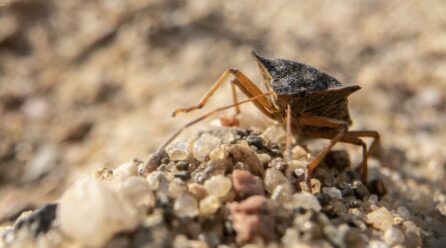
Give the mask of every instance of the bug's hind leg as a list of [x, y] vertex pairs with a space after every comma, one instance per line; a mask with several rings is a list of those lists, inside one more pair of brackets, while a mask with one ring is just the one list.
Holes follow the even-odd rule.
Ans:
[[361, 137], [368, 137], [373, 138], [373, 140], [368, 151], [368, 155], [372, 156], [380, 160], [382, 160], [382, 150], [379, 133], [376, 131], [364, 130], [360, 130], [362, 131], [350, 131], [348, 132], [349, 136], [353, 136], [358, 138]]

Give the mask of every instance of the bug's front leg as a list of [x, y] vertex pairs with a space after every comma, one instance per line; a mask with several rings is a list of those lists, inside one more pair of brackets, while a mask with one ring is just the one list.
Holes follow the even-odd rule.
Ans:
[[343, 138], [345, 134], [348, 130], [348, 123], [344, 121], [323, 117], [311, 116], [305, 116], [303, 117], [299, 117], [298, 120], [300, 125], [312, 126], [317, 127], [324, 127], [331, 128], [339, 130], [337, 134], [331, 139], [329, 144], [328, 144], [316, 155], [314, 159], [311, 160], [307, 166], [305, 176], [305, 180], [309, 189], [311, 190], [310, 180], [313, 172], [325, 156], [332, 148], [335, 144]]

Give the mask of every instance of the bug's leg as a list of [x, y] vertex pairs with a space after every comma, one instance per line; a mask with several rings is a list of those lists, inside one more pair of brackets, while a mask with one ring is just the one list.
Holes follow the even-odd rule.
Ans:
[[[355, 136], [354, 134], [352, 135], [353, 132], [348, 131], [340, 140], [339, 142], [347, 143], [359, 146], [363, 147], [362, 148], [362, 152], [361, 173], [361, 180], [365, 183], [367, 182], [368, 172], [368, 166], [367, 161], [368, 155], [367, 144], [361, 139]], [[304, 134], [310, 137], [319, 138], [329, 139], [333, 139], [335, 137], [336, 133], [332, 131], [325, 131], [327, 132], [319, 131], [305, 131]]]
[[271, 118], [273, 117], [273, 113], [278, 111], [273, 105], [269, 99], [263, 93], [253, 82], [237, 69], [228, 69], [222, 74], [212, 86], [209, 90], [200, 100], [198, 104], [188, 107], [175, 110], [172, 115], [174, 116], [180, 113], [186, 113], [198, 109], [202, 108], [206, 104], [209, 99], [226, 80], [231, 74], [235, 78], [230, 82], [238, 87], [244, 94], [251, 98], [255, 96], [261, 96], [253, 102], [259, 110], [260, 110], [266, 115]]
[[286, 161], [288, 162], [292, 160], [291, 147], [292, 140], [291, 137], [292, 136], [291, 129], [291, 106], [289, 105], [287, 105], [287, 109], [286, 128], [286, 150], [287, 154]]
[[349, 135], [357, 137], [369, 137], [373, 138], [373, 140], [368, 151], [368, 155], [370, 155], [381, 160], [382, 160], [382, 149], [380, 141], [380, 136], [378, 132], [376, 131], [365, 130], [363, 131], [348, 131]]
[[235, 104], [233, 104], [215, 109], [212, 111], [186, 124], [182, 127], [169, 138], [158, 151], [158, 152], [163, 150], [179, 135], [187, 128], [217, 113], [240, 105], [249, 102], [255, 102], [257, 99], [271, 94], [272, 93], [268, 92], [260, 95], [256, 96], [250, 98], [239, 102]]
[[338, 129], [337, 134], [331, 139], [329, 144], [328, 144], [316, 155], [314, 159], [311, 160], [307, 166], [305, 176], [305, 180], [307, 184], [309, 189], [311, 189], [310, 180], [311, 176], [313, 172], [317, 167], [321, 161], [337, 142], [340, 141], [347, 131], [348, 129], [348, 124], [347, 122], [329, 118], [308, 116], [309, 117], [300, 117], [298, 120], [300, 125], [303, 125], [319, 127], [325, 127], [329, 128]]
[[233, 81], [237, 79], [233, 78], [235, 79], [231, 80], [231, 90], [233, 102], [235, 106], [234, 109], [235, 109], [235, 113], [231, 116], [227, 117], [225, 116], [221, 116], [220, 118], [220, 122], [221, 122], [223, 126], [237, 126], [239, 125], [239, 121], [238, 117], [241, 112], [239, 105], [236, 103], [238, 103], [238, 99], [237, 95], [236, 86], [234, 82]]

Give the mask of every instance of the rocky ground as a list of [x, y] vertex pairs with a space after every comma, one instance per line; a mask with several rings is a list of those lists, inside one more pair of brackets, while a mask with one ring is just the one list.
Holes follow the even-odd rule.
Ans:
[[[395, 219], [400, 207], [405, 207], [411, 215], [403, 221], [412, 221], [424, 246], [444, 244], [442, 225], [446, 225], [444, 205], [446, 154], [445, 139], [446, 113], [446, 7], [442, 0], [418, 1], [413, 0], [336, 2], [330, 1], [187, 1], [183, 0], [161, 1], [130, 0], [125, 2], [106, 0], [89, 1], [67, 0], [0, 0], [0, 220], [3, 226], [11, 226], [24, 211], [36, 209], [50, 202], [56, 202], [66, 190], [93, 171], [105, 167], [112, 169], [132, 158], [144, 160], [161, 145], [169, 135], [189, 120], [215, 107], [230, 103], [230, 87], [223, 87], [204, 110], [171, 119], [170, 112], [179, 107], [194, 104], [225, 69], [236, 66], [256, 82], [261, 82], [256, 66], [248, 52], [253, 49], [264, 55], [301, 61], [326, 71], [348, 85], [357, 84], [364, 88], [349, 98], [354, 122], [352, 129], [372, 129], [381, 132], [383, 147], [383, 169], [372, 168], [371, 176], [387, 178], [388, 196], [371, 204], [387, 209]], [[367, 206], [370, 197], [360, 197], [359, 218], [366, 223], [366, 230], [348, 223], [348, 228], [358, 228], [362, 240], [384, 240], [386, 230], [367, 233], [377, 228], [362, 217], [374, 211]], [[242, 116], [242, 126], [262, 131], [273, 123], [250, 106], [244, 106]], [[404, 238], [397, 240], [405, 247], [419, 241], [410, 242], [403, 224], [394, 223], [390, 232]], [[329, 224], [339, 228], [345, 219], [329, 215], [319, 198], [320, 213], [329, 219], [320, 225]], [[347, 149], [354, 165], [360, 159], [360, 152], [350, 146], [337, 146], [337, 149]], [[274, 242], [280, 243], [285, 231], [296, 225], [287, 223], [282, 231], [275, 230]], [[181, 136], [191, 137], [210, 122], [204, 122]], [[219, 211], [239, 208], [226, 206], [228, 201], [219, 201]], [[322, 242], [340, 246], [324, 232]], [[317, 142], [307, 147], [313, 155], [321, 145]], [[179, 230], [188, 239], [207, 240]], [[342, 191], [342, 187], [321, 181], [322, 187], [334, 187]], [[299, 238], [303, 242], [314, 241], [318, 238]], [[88, 181], [86, 185], [99, 188], [103, 187]], [[114, 183], [105, 183], [113, 189], [120, 188]], [[137, 228], [129, 224], [129, 230], [139, 230], [141, 222]], [[285, 212], [299, 207], [285, 206]], [[271, 193], [266, 189], [266, 198], [271, 199]], [[380, 164], [371, 160], [371, 166]], [[343, 219], [337, 223], [332, 218]], [[221, 242], [231, 242], [220, 237]]]

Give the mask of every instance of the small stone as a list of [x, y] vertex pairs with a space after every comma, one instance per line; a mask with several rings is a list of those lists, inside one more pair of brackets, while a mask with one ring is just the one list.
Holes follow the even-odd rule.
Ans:
[[180, 179], [176, 178], [169, 183], [168, 188], [168, 195], [173, 198], [175, 199], [176, 198], [188, 189], [187, 188], [186, 184]]
[[219, 147], [221, 143], [220, 139], [212, 135], [205, 133], [204, 132], [193, 144], [193, 152], [192, 150], [193, 155], [197, 160], [201, 162], [205, 161], [208, 156], [209, 156], [210, 152]]
[[391, 226], [385, 230], [383, 237], [383, 240], [387, 245], [392, 246], [399, 244], [402, 244], [404, 241], [404, 236], [403, 232], [398, 229], [398, 228]]
[[280, 184], [282, 185], [278, 185], [271, 194], [271, 200], [281, 203], [289, 202], [292, 198], [292, 194], [293, 192], [289, 184]]
[[271, 156], [267, 154], [263, 153], [259, 153], [261, 154], [257, 154], [258, 157], [261, 163], [265, 165], [269, 163], [271, 160]]
[[209, 155], [210, 160], [214, 161], [217, 160], [221, 160], [226, 158], [228, 154], [227, 153], [225, 146], [222, 146], [218, 148], [211, 151]]
[[86, 246], [101, 247], [115, 234], [120, 232], [132, 230], [138, 225], [138, 212], [128, 201], [115, 192], [103, 182], [92, 179], [86, 179], [77, 183], [65, 192], [60, 201], [57, 213], [57, 218], [63, 233]]
[[199, 200], [203, 199], [207, 194], [206, 190], [203, 185], [196, 183], [191, 183], [187, 185], [188, 187], [189, 192], [192, 194]]
[[148, 183], [150, 188], [154, 191], [157, 190], [161, 188], [167, 189], [169, 182], [164, 172], [160, 171], [154, 171], [148, 175], [146, 179]]
[[[312, 178], [310, 180], [311, 189], [312, 189], [311, 193], [314, 194], [319, 194], [321, 189], [321, 183], [318, 179]], [[306, 182], [304, 181], [303, 181], [299, 183], [299, 185], [302, 191], [309, 192], [309, 190]]]
[[122, 194], [131, 202], [136, 206], [139, 207], [143, 206], [151, 208], [155, 205], [155, 199], [154, 195], [149, 186], [147, 181], [143, 178], [134, 176], [135, 177], [131, 177], [118, 186], [118, 192]]
[[178, 161], [176, 164], [176, 169], [182, 171], [188, 170], [189, 168], [190, 163], [188, 161], [184, 161], [185, 160], [181, 161]]
[[359, 196], [361, 198], [363, 198], [369, 195], [369, 192], [366, 186], [359, 181], [354, 181], [353, 183], [353, 187], [355, 194]]
[[366, 215], [365, 221], [369, 224], [370, 224], [375, 228], [381, 230], [385, 230], [389, 227], [393, 225], [393, 216], [390, 211], [386, 208], [382, 207], [378, 209], [373, 211]]
[[273, 168], [283, 172], [285, 172], [288, 166], [287, 163], [283, 160], [284, 159], [279, 157], [270, 161], [268, 165], [269, 168]]
[[222, 175], [216, 175], [207, 180], [206, 181], [204, 185], [206, 190], [208, 194], [211, 194], [217, 197], [223, 197], [228, 194], [231, 189], [232, 185], [232, 183], [230, 179]]
[[341, 200], [342, 198], [342, 194], [340, 190], [334, 187], [324, 187], [323, 186], [322, 191], [325, 193], [329, 195], [330, 195], [331, 198]]
[[265, 188], [268, 193], [272, 193], [273, 191], [278, 185], [283, 184], [288, 184], [289, 182], [287, 178], [278, 170], [273, 168], [268, 168], [266, 171], [264, 180]]
[[123, 164], [113, 170], [113, 178], [121, 179], [121, 180], [125, 179], [129, 177], [136, 176], [138, 175], [138, 165], [135, 163], [131, 161]]
[[272, 208], [268, 200], [264, 196], [256, 196], [252, 196], [241, 202], [236, 202], [229, 205], [231, 214], [230, 217], [232, 220], [234, 229], [237, 233], [237, 240], [240, 242], [244, 242], [249, 241], [257, 237], [267, 240], [272, 238], [274, 231], [273, 229], [274, 225], [274, 216]]
[[298, 193], [294, 193], [292, 200], [292, 205], [291, 206], [295, 209], [301, 208], [305, 209], [316, 210], [314, 211], [319, 211], [321, 210], [321, 206], [318, 201], [316, 197], [312, 194], [307, 192], [302, 192]]
[[199, 211], [197, 199], [192, 195], [189, 193], [184, 192], [175, 200], [174, 205], [174, 210], [176, 214], [180, 217], [194, 217], [198, 215]]
[[201, 200], [200, 203], [200, 214], [206, 216], [212, 215], [216, 213], [219, 208], [221, 204], [218, 198], [212, 195], [209, 195]]
[[371, 240], [368, 245], [368, 248], [388, 248], [390, 247], [383, 242], [378, 240]]
[[185, 160], [188, 158], [189, 154], [189, 143], [185, 141], [179, 141], [167, 147], [166, 150], [170, 160], [174, 161]]
[[264, 190], [262, 181], [259, 177], [252, 175], [249, 171], [241, 170], [234, 170], [232, 176], [233, 183], [234, 189], [237, 195], [240, 199], [244, 199], [250, 196], [255, 195], [264, 195]]
[[297, 145], [292, 148], [292, 156], [293, 160], [306, 160], [310, 158], [312, 156], [301, 146]]
[[286, 133], [284, 129], [278, 126], [269, 126], [260, 136], [272, 143], [282, 143], [282, 144], [286, 143]]
[[305, 172], [305, 168], [297, 168], [294, 170], [294, 174], [298, 177], [304, 176]]
[[233, 163], [240, 162], [241, 162], [249, 166], [249, 170], [254, 174], [263, 177], [264, 173], [264, 169], [263, 165], [259, 159], [259, 158], [255, 152], [251, 150], [250, 146], [246, 146], [239, 144], [234, 144], [236, 145], [231, 145], [229, 148], [229, 153], [228, 157], [233, 158], [231, 159], [235, 162]]
[[402, 206], [401, 206], [397, 208], [397, 214], [402, 218], [406, 220], [411, 220], [411, 215], [409, 211], [406, 207]]

